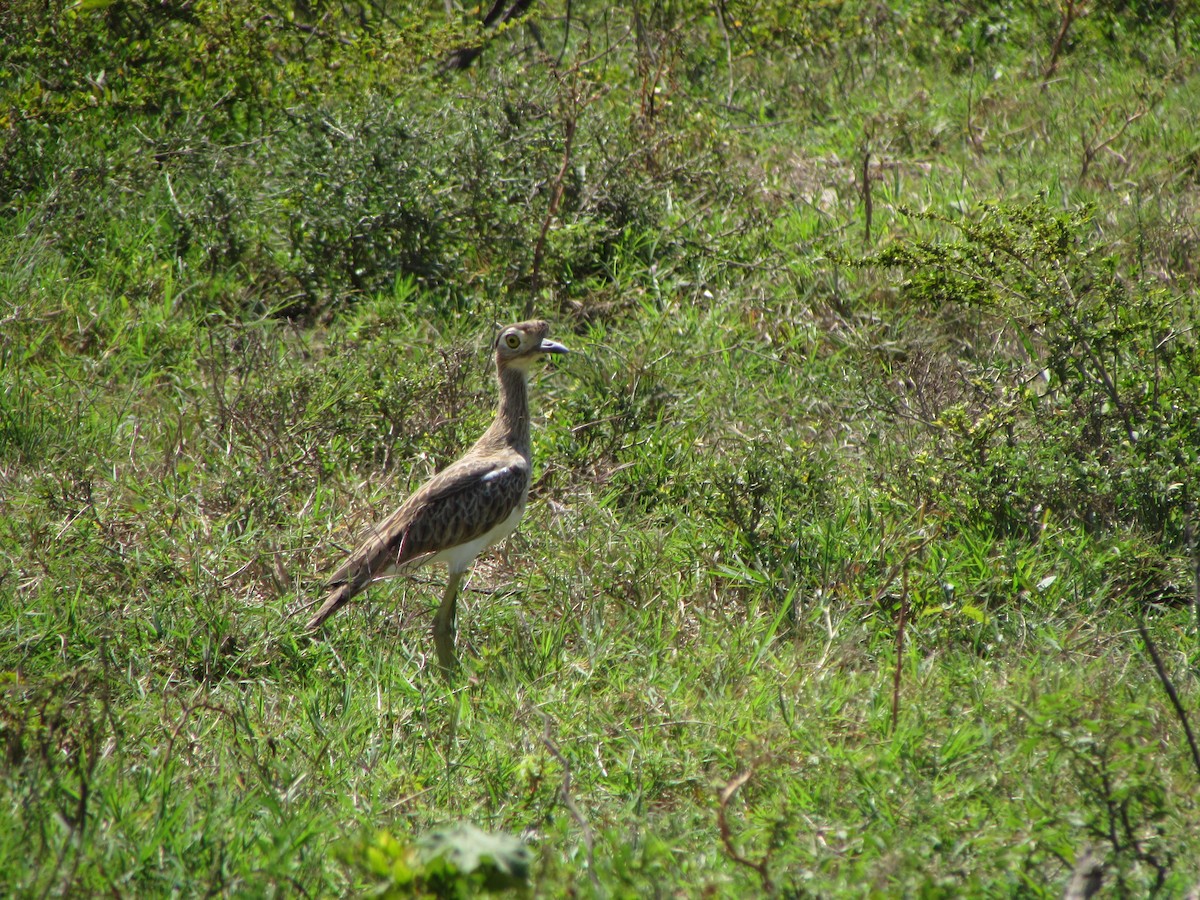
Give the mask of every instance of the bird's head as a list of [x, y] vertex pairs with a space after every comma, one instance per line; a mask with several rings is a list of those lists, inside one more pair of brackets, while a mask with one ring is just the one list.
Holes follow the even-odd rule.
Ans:
[[519, 368], [526, 371], [533, 361], [546, 355], [567, 353], [568, 349], [561, 344], [548, 338], [549, 323], [539, 320], [530, 320], [505, 327], [500, 332], [494, 344], [498, 366], [502, 368]]

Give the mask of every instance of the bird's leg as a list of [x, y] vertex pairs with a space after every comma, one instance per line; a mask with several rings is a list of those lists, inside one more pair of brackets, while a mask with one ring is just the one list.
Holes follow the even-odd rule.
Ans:
[[444, 594], [433, 623], [433, 638], [440, 668], [443, 675], [448, 679], [456, 666], [457, 661], [454, 649], [456, 598], [460, 583], [464, 575], [464, 571], [450, 571]]

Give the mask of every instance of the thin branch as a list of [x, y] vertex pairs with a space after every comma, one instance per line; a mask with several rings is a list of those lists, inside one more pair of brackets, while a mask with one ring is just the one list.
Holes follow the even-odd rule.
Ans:
[[569, 762], [561, 752], [551, 737], [550, 718], [542, 712], [535, 710], [542, 719], [544, 728], [541, 740], [546, 749], [559, 763], [563, 769], [563, 781], [560, 791], [561, 800], [582, 831], [586, 854], [589, 876], [594, 886], [599, 890], [600, 884], [595, 871], [594, 854], [594, 834], [589, 824], [575, 802], [571, 792], [571, 768]]
[[262, 21], [273, 23], [281, 27], [290, 28], [312, 37], [324, 40], [332, 39], [343, 46], [352, 46], [354, 41], [344, 36], [335, 36], [315, 26], [288, 20], [280, 16], [270, 13], [266, 13], [261, 17]]
[[755, 861], [741, 855], [736, 848], [728, 822], [726, 812], [729, 802], [733, 796], [754, 774], [753, 765], [733, 778], [718, 794], [717, 818], [720, 835], [725, 851], [732, 861], [753, 870], [759, 875], [764, 892], [769, 894], [774, 891], [768, 867], [769, 859], [769, 851], [760, 860]]
[[1056, 70], [1062, 49], [1065, 43], [1069, 29], [1081, 8], [1085, 4], [1085, 0], [1067, 0], [1063, 5], [1060, 27], [1052, 47], [1051, 57], [1043, 75], [1043, 89]]
[[566, 0], [562, 46], [559, 54], [556, 60], [556, 65], [561, 65], [567, 51], [569, 42], [572, 18], [572, 0]]
[[1103, 360], [1087, 339], [1083, 325], [1073, 313], [1080, 306], [1069, 278], [1058, 260], [1054, 260], [1054, 266], [1059, 275], [1060, 283], [1071, 303], [1071, 309], [1062, 311], [1074, 334], [1075, 339], [1096, 370], [1104, 390], [1116, 408], [1131, 442], [1136, 442], [1136, 433], [1130, 413], [1120, 397], [1117, 387]]
[[896, 657], [893, 681], [893, 691], [890, 728], [890, 733], [894, 735], [898, 719], [903, 656], [902, 656], [906, 624], [910, 605], [908, 583], [908, 572], [906, 567], [902, 573], [902, 591], [896, 639]]
[[551, 226], [558, 214], [564, 191], [566, 178], [572, 161], [574, 139], [581, 113], [598, 97], [598, 92], [585, 97], [581, 92], [580, 81], [580, 64], [574, 64], [568, 71], [570, 77], [563, 77], [552, 64], [551, 68], [559, 85], [559, 105], [564, 137], [562, 156], [560, 167], [552, 182], [550, 200], [534, 248], [530, 277], [530, 288], [525, 307], [525, 316], [531, 316], [538, 299], [541, 282], [541, 272], [544, 260], [548, 235]]
[[864, 246], [870, 246], [873, 212], [870, 167], [871, 152], [869, 145], [863, 151], [862, 174], [862, 191], [865, 221], [864, 236]]
[[561, 165], [552, 185], [550, 201], [535, 244], [532, 264], [530, 293], [526, 303], [525, 316], [532, 315], [540, 286], [540, 279], [548, 232], [552, 222], [557, 215], [563, 194], [565, 178], [570, 166], [573, 142], [577, 126], [576, 111], [573, 109], [566, 113], [563, 124], [564, 134], [564, 141]]
[[[1080, 184], [1086, 176], [1097, 154], [1121, 138], [1132, 124], [1144, 116], [1147, 111], [1145, 107], [1139, 107], [1136, 111], [1128, 115], [1117, 131], [1106, 138], [1089, 143], [1085, 132], [1081, 137], [1081, 144], [1083, 148], [1083, 157], [1079, 179]], [[1097, 123], [1102, 126], [1102, 120]], [[1123, 161], [1123, 157], [1117, 154]]]
[[888, 572], [881, 586], [875, 593], [874, 602], [878, 604], [896, 579], [897, 575], [901, 575], [906, 569], [908, 561], [941, 534], [941, 525], [938, 525], [931, 534], [909, 549], [901, 559]]
[[[533, 0], [517, 0], [505, 10], [506, 0], [496, 0], [481, 23], [483, 29], [487, 30], [503, 25], [524, 14]], [[459, 48], [449, 53], [442, 67], [443, 71], [466, 70], [483, 51], [484, 43], [478, 45]]]
[[1137, 624], [1138, 630], [1155, 667], [1158, 676], [1168, 696], [1183, 727], [1197, 773], [1200, 776], [1200, 751], [1193, 733], [1185, 710], [1145, 625], [1144, 621], [1139, 614]]
[[726, 17], [727, 13], [725, 0], [718, 0], [716, 7], [718, 22], [725, 46], [726, 52], [726, 61], [728, 77], [728, 88], [726, 100], [726, 105], [732, 105], [735, 85], [734, 80], [732, 44]]
[[1197, 639], [1200, 640], [1200, 548], [1196, 547], [1195, 532], [1196, 507], [1195, 502], [1190, 501], [1185, 508], [1185, 529], [1184, 533], [1186, 549], [1193, 566], [1193, 575], [1194, 591], [1192, 599], [1193, 609], [1193, 622]]

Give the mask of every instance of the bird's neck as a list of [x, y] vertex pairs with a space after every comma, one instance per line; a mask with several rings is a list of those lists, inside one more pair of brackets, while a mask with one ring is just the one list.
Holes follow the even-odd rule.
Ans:
[[528, 373], [521, 368], [512, 366], [500, 368], [498, 373], [499, 387], [499, 403], [496, 418], [479, 443], [494, 447], [508, 446], [528, 458], [531, 452], [530, 417], [528, 398]]

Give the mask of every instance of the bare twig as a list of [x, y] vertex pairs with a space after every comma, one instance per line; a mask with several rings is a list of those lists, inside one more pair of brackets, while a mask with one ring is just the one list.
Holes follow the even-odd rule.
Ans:
[[1193, 621], [1197, 640], [1200, 641], [1200, 549], [1196, 547], [1195, 532], [1196, 506], [1194, 502], [1189, 502], [1185, 510], [1185, 545], [1193, 567], [1193, 578], [1194, 590], [1192, 599], [1193, 607]]
[[1177, 692], [1166, 670], [1141, 616], [1139, 615], [1137, 625], [1141, 637], [1154, 665], [1157, 674], [1183, 728], [1191, 753], [1197, 773], [1200, 776], [1200, 751], [1193, 733], [1185, 710], [1182, 705]]
[[897, 576], [904, 572], [910, 559], [921, 551], [940, 535], [942, 526], [938, 525], [933, 532], [908, 550], [905, 554], [888, 572], [881, 587], [876, 591], [874, 598], [875, 605], [881, 602], [884, 596], [895, 580]]
[[759, 875], [764, 892], [769, 894], [774, 890], [768, 867], [770, 850], [757, 862], [741, 855], [736, 848], [728, 822], [726, 812], [729, 802], [733, 796], [754, 774], [753, 765], [733, 778], [718, 794], [717, 820], [721, 839], [727, 854], [735, 863], [752, 869]]
[[862, 192], [864, 208], [865, 225], [864, 232], [864, 245], [869, 247], [870, 243], [873, 211], [871, 188], [870, 161], [871, 153], [868, 145], [864, 150], [862, 168]]
[[716, 7], [718, 22], [726, 50], [726, 61], [728, 77], [728, 89], [726, 97], [726, 105], [732, 105], [734, 92], [734, 81], [733, 62], [732, 43], [726, 19], [727, 10], [724, 0], [719, 0]]
[[595, 871], [594, 856], [594, 833], [574, 800], [571, 790], [571, 769], [568, 761], [558, 748], [551, 736], [550, 718], [542, 712], [535, 710], [542, 719], [544, 728], [541, 740], [546, 749], [559, 763], [563, 769], [563, 782], [560, 791], [561, 800], [582, 831], [586, 854], [589, 875], [594, 887], [601, 888]]
[[552, 222], [557, 215], [563, 193], [565, 177], [569, 169], [574, 137], [577, 126], [577, 112], [572, 102], [569, 109], [564, 100], [564, 118], [563, 125], [564, 139], [562, 159], [560, 168], [552, 183], [550, 200], [535, 244], [532, 263], [530, 292], [527, 299], [524, 313], [527, 317], [532, 315], [539, 291], [541, 271], [548, 233]]
[[975, 71], [974, 62], [972, 58], [970, 77], [968, 81], [968, 91], [966, 101], [966, 136], [973, 149], [978, 153], [982, 154], [984, 149], [982, 136], [985, 130], [982, 126], [977, 127], [974, 122], [974, 114], [975, 106], [974, 99]]
[[[511, 6], [507, 6], [507, 0], [496, 0], [482, 22], [482, 28], [486, 30], [509, 22], [525, 13], [533, 0], [515, 0]], [[459, 48], [450, 53], [443, 64], [443, 71], [462, 70], [468, 68], [483, 52], [483, 44]]]
[[530, 277], [530, 288], [524, 311], [526, 317], [533, 315], [541, 283], [541, 272], [544, 259], [548, 234], [552, 223], [557, 216], [563, 195], [566, 177], [570, 169], [575, 136], [581, 112], [601, 95], [597, 93], [584, 94], [580, 81], [581, 64], [572, 64], [565, 78], [552, 63], [551, 67], [559, 86], [559, 107], [563, 130], [563, 149], [560, 167], [551, 184], [550, 200], [534, 248]]
[[[1070, 280], [1059, 261], [1055, 260], [1054, 265], [1059, 277], [1059, 283], [1065, 295], [1070, 300], [1070, 306], [1061, 310], [1080, 348], [1094, 367], [1095, 375], [1120, 416], [1131, 443], [1137, 440], [1136, 430], [1130, 413], [1122, 398], [1105, 362], [1087, 338], [1087, 331], [1075, 311], [1081, 306]], [[1081, 374], [1088, 378], [1086, 371], [1080, 366]]]
[[896, 656], [894, 673], [890, 733], [894, 735], [898, 719], [903, 655], [903, 646], [909, 606], [908, 573], [906, 567], [902, 573], [902, 592], [896, 638]]
[[[1081, 137], [1081, 143], [1083, 150], [1083, 156], [1079, 178], [1080, 183], [1085, 178], [1093, 161], [1098, 154], [1123, 136], [1131, 124], [1146, 115], [1147, 109], [1143, 106], [1128, 115], [1122, 125], [1113, 133], [1109, 137], [1101, 139], [1098, 137], [1099, 127], [1096, 136], [1090, 143], [1085, 132]], [[1100, 121], [1102, 125], [1107, 116], [1103, 116]]]
[[1085, 0], [1067, 0], [1063, 3], [1060, 27], [1053, 44], [1050, 59], [1043, 73], [1043, 89], [1054, 74], [1071, 25], [1085, 4]]
[[561, 48], [558, 56], [556, 60], [556, 65], [561, 65], [567, 50], [569, 44], [572, 16], [572, 4], [571, 0], [566, 0], [564, 20], [563, 39]]
[[336, 37], [316, 26], [294, 21], [290, 21], [280, 16], [268, 13], [262, 16], [262, 21], [271, 22], [281, 27], [293, 29], [310, 36], [325, 40], [334, 39], [338, 43], [344, 46], [351, 46], [354, 41], [341, 35]]

